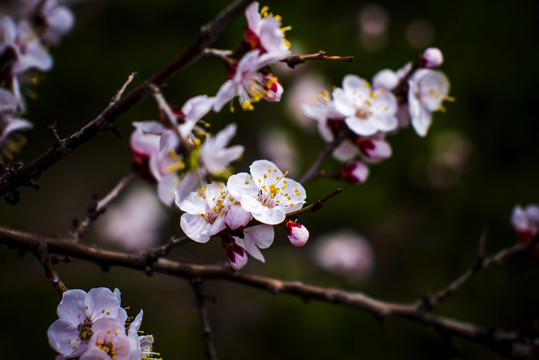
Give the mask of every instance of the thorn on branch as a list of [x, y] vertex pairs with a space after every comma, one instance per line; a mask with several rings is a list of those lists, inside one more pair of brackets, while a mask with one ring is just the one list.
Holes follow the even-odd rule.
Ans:
[[58, 148], [63, 146], [63, 141], [59, 135], [57, 131], [57, 126], [56, 122], [52, 122], [54, 123], [49, 124], [48, 129], [50, 134], [54, 141], [53, 146], [53, 148]]

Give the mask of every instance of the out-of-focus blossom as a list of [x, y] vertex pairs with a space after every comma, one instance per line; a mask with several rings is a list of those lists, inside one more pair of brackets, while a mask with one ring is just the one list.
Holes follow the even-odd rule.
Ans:
[[426, 167], [427, 174], [422, 174], [420, 181], [428, 180], [431, 186], [440, 187], [448, 187], [457, 183], [466, 172], [470, 171], [476, 163], [478, 150], [475, 144], [460, 133], [452, 131], [443, 131], [435, 134], [431, 139], [432, 149], [430, 153]]
[[307, 228], [302, 224], [298, 223], [294, 221], [287, 221], [285, 225], [288, 237], [291, 243], [296, 247], [300, 247], [305, 245], [309, 238], [309, 232]]
[[366, 280], [371, 274], [374, 269], [375, 263], [374, 254], [371, 246], [363, 237], [351, 232], [341, 232], [325, 236], [316, 240], [313, 253], [316, 264], [328, 271], [345, 276], [349, 280], [355, 282], [360, 282]]
[[286, 132], [277, 130], [264, 131], [263, 136], [259, 139], [260, 149], [260, 153], [266, 158], [276, 164], [279, 168], [292, 169], [297, 169], [298, 155], [297, 150], [295, 147], [295, 143]]
[[390, 144], [384, 138], [383, 134], [371, 137], [362, 137], [358, 138], [357, 143], [361, 156], [368, 162], [375, 163], [387, 158], [391, 157], [392, 151]]
[[97, 228], [102, 237], [107, 238], [117, 243], [126, 250], [133, 251], [147, 250], [155, 244], [160, 233], [160, 230], [166, 221], [166, 213], [161, 203], [152, 190], [147, 186], [139, 184], [128, 191], [118, 204], [114, 204], [107, 209], [107, 215], [98, 221]]
[[425, 65], [426, 67], [433, 68], [439, 67], [443, 62], [443, 55], [439, 48], [430, 47], [432, 48], [427, 48], [424, 52], [422, 56], [423, 61], [424, 59]]
[[375, 51], [383, 47], [387, 42], [388, 37], [387, 32], [389, 21], [389, 16], [386, 10], [381, 6], [374, 4], [369, 4], [362, 8], [358, 15], [359, 34], [361, 45], [368, 50]]
[[74, 15], [68, 7], [61, 5], [58, 0], [47, 0], [43, 2], [40, 0], [26, 0], [27, 16], [32, 16], [45, 42], [52, 44], [57, 44], [62, 36], [71, 30], [75, 21]]
[[287, 110], [295, 120], [297, 120], [299, 124], [308, 129], [312, 129], [312, 118], [305, 113], [304, 106], [314, 106], [313, 102], [318, 102], [318, 95], [329, 87], [324, 84], [322, 79], [319, 75], [312, 73], [307, 73], [299, 75], [288, 92], [288, 94], [285, 100]]
[[258, 71], [272, 62], [272, 59], [263, 55], [259, 49], [255, 49], [250, 51], [242, 57], [231, 74], [231, 78], [222, 85], [215, 97], [214, 110], [218, 112], [225, 104], [231, 102], [237, 95], [241, 106], [245, 110], [254, 110], [253, 104], [263, 99], [270, 101], [279, 101], [283, 92], [283, 88], [276, 76], [269, 72]]
[[434, 29], [432, 25], [429, 21], [423, 19], [419, 19], [411, 22], [406, 26], [405, 31], [405, 37], [408, 42], [413, 46], [417, 48], [424, 48], [430, 45], [434, 38]]
[[442, 101], [452, 99], [448, 96], [449, 90], [449, 82], [446, 76], [441, 72], [428, 69], [420, 69], [413, 74], [409, 81], [408, 103], [410, 116], [412, 125], [417, 134], [425, 137], [432, 122], [432, 112], [442, 109]]
[[176, 204], [184, 213], [181, 218], [180, 224], [183, 231], [188, 237], [195, 241], [202, 243], [206, 243], [213, 236], [226, 228], [225, 215], [230, 202], [226, 186], [220, 182], [213, 182], [195, 192], [190, 193], [186, 198], [180, 200], [177, 192], [176, 199]]
[[53, 64], [52, 58], [40, 41], [39, 38], [27, 22], [22, 21], [17, 24], [8, 16], [3, 16], [0, 20], [0, 56], [11, 59], [12, 64], [10, 68], [13, 75], [16, 76], [21, 73], [33, 68], [43, 71], [47, 71], [51, 69]]
[[391, 131], [397, 128], [398, 122], [396, 116], [397, 106], [397, 102], [393, 94], [382, 89], [372, 90], [370, 84], [364, 80], [354, 75], [347, 75], [343, 80], [343, 88], [338, 88], [333, 91], [333, 102], [336, 110], [345, 117], [345, 122], [352, 132], [362, 136], [370, 136], [380, 131], [385, 132]]
[[517, 233], [518, 237], [524, 241], [529, 241], [536, 237], [539, 232], [539, 205], [533, 204], [523, 208], [519, 205], [515, 206], [512, 213], [511, 217], [511, 221], [514, 228]]
[[226, 177], [230, 162], [237, 159], [242, 155], [244, 148], [240, 145], [226, 147], [236, 131], [236, 125], [231, 123], [227, 127], [212, 137], [206, 137], [203, 144], [198, 138], [193, 142], [194, 148], [185, 156], [178, 154], [176, 146], [178, 138], [170, 136], [162, 146], [161, 150], [151, 156], [149, 163], [152, 174], [158, 183], [158, 193], [160, 198], [165, 204], [170, 205], [176, 196], [180, 201], [193, 191], [197, 185], [202, 183], [207, 176], [221, 176]]
[[272, 225], [281, 223], [285, 218], [287, 213], [300, 209], [305, 202], [306, 194], [305, 190], [302, 185], [294, 180], [288, 178], [279, 170], [275, 164], [267, 160], [257, 160], [250, 165], [250, 173], [241, 173], [233, 175], [228, 179], [227, 185], [230, 193], [236, 200], [240, 201], [241, 205], [246, 211], [250, 212], [255, 219], [263, 223]]
[[11, 159], [14, 153], [17, 152], [24, 142], [24, 138], [15, 132], [33, 127], [33, 125], [28, 121], [17, 116], [17, 101], [14, 95], [9, 91], [0, 88], [0, 163], [3, 163], [4, 158]]
[[352, 162], [347, 165], [341, 172], [340, 176], [342, 180], [346, 181], [352, 184], [356, 184], [365, 182], [367, 178], [369, 173], [369, 168], [363, 163], [358, 161], [356, 162]]
[[250, 44], [252, 49], [261, 49], [268, 63], [278, 61], [290, 55], [290, 43], [286, 40], [284, 32], [291, 27], [282, 28], [282, 20], [279, 15], [274, 15], [268, 12], [268, 7], [263, 7], [259, 13], [259, 2], [253, 2], [246, 8], [245, 13], [248, 23], [248, 27], [246, 35], [246, 42]]

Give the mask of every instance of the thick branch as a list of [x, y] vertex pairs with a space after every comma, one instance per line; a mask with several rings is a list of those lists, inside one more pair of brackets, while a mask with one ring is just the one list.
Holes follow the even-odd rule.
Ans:
[[[393, 303], [376, 299], [359, 292], [354, 292], [306, 284], [296, 281], [288, 281], [240, 272], [236, 272], [225, 266], [191, 264], [160, 258], [152, 266], [152, 271], [188, 279], [198, 278], [203, 279], [219, 279], [235, 282], [267, 291], [273, 294], [288, 294], [299, 298], [305, 301], [316, 300], [333, 304], [344, 305], [364, 310], [383, 320], [391, 316], [403, 318], [428, 326], [452, 336], [456, 336], [485, 345], [506, 355], [517, 356], [529, 355], [533, 350], [534, 343], [529, 344], [520, 339], [519, 333], [496, 328], [487, 327], [455, 320], [425, 312], [423, 308], [414, 304], [405, 304]], [[124, 253], [115, 251], [104, 250], [74, 242], [67, 238], [44, 237], [34, 234], [0, 226], [0, 241], [12, 247], [23, 249], [31, 249], [41, 243], [45, 244], [51, 253], [63, 254], [93, 262], [106, 267], [116, 265], [146, 271], [147, 267], [147, 254]], [[493, 256], [491, 262], [499, 261], [500, 255]], [[501, 253], [514, 253], [509, 250]]]
[[149, 88], [150, 84], [160, 85], [181, 68], [195, 61], [201, 57], [205, 48], [215, 41], [217, 36], [226, 28], [235, 17], [241, 13], [252, 0], [237, 0], [222, 12], [213, 20], [201, 27], [198, 35], [189, 47], [182, 52], [175, 58], [147, 79], [124, 97], [115, 102], [116, 98], [103, 112], [78, 131], [61, 141], [60, 146], [53, 146], [39, 157], [16, 171], [5, 173], [0, 179], [0, 197], [15, 191], [19, 186], [29, 185], [31, 180], [37, 179], [42, 173], [84, 143], [91, 139], [99, 132], [106, 129], [121, 115], [150, 94]]

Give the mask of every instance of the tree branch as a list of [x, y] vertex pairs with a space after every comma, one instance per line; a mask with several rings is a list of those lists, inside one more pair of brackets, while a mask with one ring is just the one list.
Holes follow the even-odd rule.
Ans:
[[319, 175], [320, 168], [325, 159], [332, 154], [335, 149], [339, 146], [346, 137], [346, 133], [344, 133], [339, 136], [336, 136], [333, 141], [327, 144], [326, 145], [317, 158], [308, 170], [299, 181], [303, 185], [310, 181], [316, 179]]
[[354, 56], [329, 56], [326, 52], [322, 50], [313, 54], [295, 55], [291, 55], [280, 61], [286, 63], [291, 69], [298, 65], [304, 63], [309, 60], [334, 60], [341, 61], [350, 62], [354, 60]]
[[159, 86], [181, 68], [199, 59], [203, 54], [205, 48], [215, 41], [217, 36], [226, 28], [235, 17], [241, 13], [252, 0], [236, 0], [223, 11], [213, 20], [201, 27], [198, 35], [194, 40], [191, 45], [129, 93], [124, 97], [120, 99], [115, 98], [104, 111], [78, 131], [66, 138], [61, 140], [60, 145], [52, 147], [36, 159], [15, 171], [6, 173], [0, 177], [0, 196], [7, 196], [11, 199], [16, 199], [18, 194], [16, 190], [19, 186], [30, 185], [31, 180], [37, 179], [42, 173], [100, 132], [107, 129], [117, 118], [143, 99], [150, 95], [149, 84]]
[[[428, 313], [416, 303], [406, 304], [394, 303], [376, 299], [362, 293], [307, 284], [297, 281], [288, 281], [235, 271], [227, 266], [205, 265], [192, 264], [160, 258], [152, 266], [152, 271], [186, 279], [198, 278], [206, 280], [215, 279], [230, 281], [253, 287], [275, 294], [289, 294], [305, 301], [314, 300], [361, 309], [370, 313], [379, 319], [384, 320], [392, 316], [406, 319], [439, 330], [451, 336], [457, 336], [489, 347], [507, 356], [521, 356], [530, 355], [537, 346], [537, 339], [522, 339], [518, 331], [509, 331], [499, 328], [488, 327], [460, 321]], [[51, 253], [68, 255], [105, 266], [120, 266], [147, 271], [146, 253], [133, 254], [100, 249], [75, 242], [68, 238], [45, 237], [31, 233], [0, 226], [0, 242], [19, 249], [28, 250], [41, 243], [45, 244]], [[511, 247], [500, 252], [488, 260], [488, 264], [497, 262], [525, 248]]]
[[212, 360], [218, 360], [218, 356], [216, 348], [214, 341], [214, 337], [209, 320], [205, 304], [206, 300], [210, 299], [213, 300], [207, 293], [204, 287], [203, 282], [200, 278], [193, 278], [190, 282], [194, 292], [195, 296], [195, 304], [199, 311], [200, 318], [202, 323], [205, 338], [206, 350], [206, 357]]

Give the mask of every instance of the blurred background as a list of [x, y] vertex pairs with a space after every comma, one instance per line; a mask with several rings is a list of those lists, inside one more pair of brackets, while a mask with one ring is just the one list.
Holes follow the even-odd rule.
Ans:
[[[277, 65], [273, 69], [285, 88], [281, 104], [260, 102], [252, 112], [212, 113], [206, 117], [215, 133], [232, 120], [240, 126], [233, 143], [247, 147], [243, 160], [235, 164], [236, 171], [246, 171], [253, 160], [265, 157], [283, 160], [281, 168], [298, 180], [324, 146], [314, 123], [298, 114], [298, 102], [307, 101], [321, 89], [339, 86], [344, 75], [352, 73], [369, 80], [381, 68], [398, 69], [432, 45], [441, 48], [446, 59], [441, 68], [449, 78], [455, 103], [446, 103], [447, 111], [436, 113], [427, 138], [421, 138], [410, 128], [388, 137], [393, 149], [392, 158], [372, 166], [368, 182], [357, 187], [322, 178], [307, 185], [308, 202], [313, 202], [341, 186], [344, 192], [319, 211], [300, 218], [312, 235], [305, 248], [292, 248], [283, 229], [277, 229], [274, 245], [264, 252], [266, 265], [251, 259], [242, 271], [358, 291], [389, 301], [410, 302], [446, 286], [475, 262], [479, 235], [486, 229], [488, 254], [515, 243], [509, 219], [514, 204], [539, 203], [537, 92], [538, 32], [536, 2], [489, 0], [435, 2], [423, 0], [351, 1], [276, 0], [265, 3], [293, 29], [287, 33], [294, 53], [311, 53], [323, 49], [332, 55], [355, 55], [353, 63], [314, 61], [291, 70]], [[19, 158], [29, 162], [52, 145], [46, 126], [55, 121], [61, 136], [67, 136], [100, 113], [131, 72], [138, 71], [136, 85], [190, 44], [200, 26], [216, 15], [228, 1], [92, 1], [72, 3], [77, 25], [52, 52], [55, 65], [32, 90], [36, 96], [28, 101], [28, 116], [35, 128], [25, 133], [28, 141]], [[222, 359], [353, 359], [450, 359], [452, 351], [437, 333], [407, 321], [390, 318], [384, 328], [363, 311], [270, 294], [224, 281], [207, 281], [207, 288], [218, 300], [208, 306], [218, 351]], [[117, 119], [122, 138], [103, 132], [40, 177], [41, 190], [22, 189], [20, 204], [12, 206], [0, 202], [1, 224], [49, 235], [66, 233], [75, 218], [83, 217], [94, 195], [103, 196], [132, 168], [128, 143], [133, 121], [157, 119], [155, 102], [148, 98]], [[156, 274], [151, 278], [140, 272], [114, 267], [105, 273], [96, 265], [72, 258], [71, 263], [56, 266], [67, 287], [85, 289], [101, 286], [122, 289], [122, 304], [134, 315], [144, 308], [143, 331], [156, 336], [155, 349], [166, 359], [203, 359], [204, 341], [192, 291], [185, 280]], [[55, 319], [59, 295], [50, 285], [38, 260], [0, 245], [0, 296], [2, 304], [0, 338], [3, 357], [11, 359], [52, 359], [54, 354], [47, 344], [46, 329]], [[515, 328], [539, 315], [539, 289], [534, 282], [539, 275], [539, 262], [526, 253], [510, 258], [503, 267], [482, 271], [435, 312], [474, 323]], [[160, 244], [180, 233], [178, 211], [153, 202], [156, 189], [142, 179], [125, 191], [116, 208], [100, 218], [82, 242], [115, 249], [139, 249]], [[197, 94], [214, 95], [227, 77], [222, 64], [217, 59], [204, 59], [179, 71], [162, 89], [169, 102], [178, 106]], [[226, 258], [217, 238], [204, 245], [190, 243], [174, 250], [171, 258], [205, 264], [225, 263]], [[133, 218], [158, 218], [155, 228], [129, 241], [111, 233], [109, 215], [118, 228]], [[464, 359], [499, 359], [499, 355], [479, 345], [455, 338], [454, 345]], [[234, 48], [241, 41], [246, 21], [240, 16], [215, 43], [216, 48]], [[143, 192], [146, 203], [128, 202], [130, 192]], [[328, 158], [323, 169], [334, 170], [344, 165]], [[344, 249], [353, 249], [354, 258], [339, 259]]]

